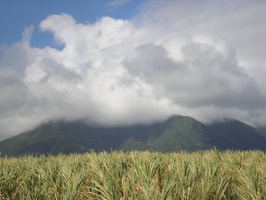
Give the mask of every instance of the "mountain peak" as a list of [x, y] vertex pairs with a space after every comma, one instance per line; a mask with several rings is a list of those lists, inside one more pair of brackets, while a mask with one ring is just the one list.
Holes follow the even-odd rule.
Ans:
[[172, 115], [166, 119], [166, 121], [177, 120], [175, 119], [182, 120], [188, 120], [188, 119], [197, 121], [197, 120], [189, 116], [187, 116], [172, 114], [174, 115]]

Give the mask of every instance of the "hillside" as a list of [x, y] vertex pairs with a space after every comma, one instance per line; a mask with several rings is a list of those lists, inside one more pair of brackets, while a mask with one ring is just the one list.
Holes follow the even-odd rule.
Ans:
[[121, 149], [126, 151], [127, 150], [148, 150], [166, 152], [179, 151], [184, 150], [191, 151], [208, 149], [212, 146], [208, 144], [209, 137], [204, 131], [205, 125], [198, 121], [190, 117], [178, 116], [173, 115], [165, 121], [152, 128], [151, 129], [146, 140], [137, 140], [134, 138], [130, 138], [122, 145]]
[[217, 147], [219, 149], [231, 149], [252, 150], [257, 149], [266, 150], [266, 145], [265, 140], [266, 136], [264, 132], [263, 131], [250, 126], [239, 121], [234, 119], [224, 119], [224, 121], [222, 122], [218, 122], [214, 123], [211, 125], [207, 126], [207, 132], [210, 139], [210, 143]]
[[38, 155], [45, 154], [73, 153], [75, 152], [82, 153], [87, 152], [92, 150], [97, 152], [100, 151], [121, 150], [125, 151], [136, 150], [145, 150], [165, 152], [174, 152], [183, 150], [188, 151], [193, 151], [209, 149], [215, 147], [220, 150], [230, 149], [243, 150], [251, 150], [255, 149], [266, 150], [266, 137], [263, 132], [236, 120], [226, 120], [209, 125], [205, 125], [198, 121], [190, 117], [173, 115], [163, 122], [146, 125], [137, 125], [126, 127], [101, 127], [91, 126], [83, 122], [53, 122], [42, 125], [31, 131], [26, 132], [0, 142], [0, 151], [2, 156], [18, 156], [28, 154]]

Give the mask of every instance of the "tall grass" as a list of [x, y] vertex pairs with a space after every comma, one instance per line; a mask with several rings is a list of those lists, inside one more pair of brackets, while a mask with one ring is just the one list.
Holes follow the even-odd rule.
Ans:
[[43, 156], [39, 157], [27, 156], [19, 158], [0, 158], [0, 199], [58, 199], [62, 200], [81, 199], [104, 199], [108, 200], [117, 199], [125, 200], [132, 199], [160, 199], [164, 200], [173, 199], [188, 200], [195, 199], [217, 199], [221, 200], [230, 199], [266, 199], [266, 156], [264, 152], [258, 151], [233, 152], [233, 151], [219, 152], [216, 150], [191, 153], [168, 153], [168, 154], [144, 152], [131, 152], [125, 153], [119, 152], [103, 153], [91, 153], [80, 155], [72, 154], [74, 155]]

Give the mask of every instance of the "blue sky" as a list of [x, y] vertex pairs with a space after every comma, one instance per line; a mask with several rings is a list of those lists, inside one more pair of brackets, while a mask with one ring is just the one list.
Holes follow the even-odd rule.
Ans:
[[266, 0], [218, 0], [52, 0], [0, 0], [0, 140], [7, 137], [29, 130], [43, 123], [55, 120], [83, 120], [90, 123], [108, 126], [147, 123], [163, 120], [173, 114], [192, 116], [205, 124], [225, 118], [234, 118], [255, 126], [266, 126], [266, 89], [265, 85], [266, 69]]
[[104, 16], [109, 16], [114, 18], [129, 19], [138, 11], [139, 4], [145, 2], [142, 0], [115, 0], [113, 1], [107, 0], [47, 0], [43, 1], [39, 0], [2, 0], [0, 3], [0, 28], [0, 44], [4, 44], [8, 45], [21, 41], [22, 33], [25, 27], [33, 25], [35, 31], [31, 39], [31, 45], [38, 47], [42, 47], [46, 45], [54, 46], [55, 45], [52, 39], [52, 34], [41, 32], [38, 27], [40, 22], [45, 19], [48, 15], [66, 13], [72, 16], [77, 22], [84, 23], [93, 23], [100, 18]]

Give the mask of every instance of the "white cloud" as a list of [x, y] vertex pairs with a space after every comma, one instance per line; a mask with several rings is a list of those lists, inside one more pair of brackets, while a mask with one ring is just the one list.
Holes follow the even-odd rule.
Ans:
[[266, 91], [264, 84], [266, 66], [265, 62], [266, 44], [265, 46], [266, 21], [265, 2], [258, 0], [254, 2], [238, 0], [233, 2], [224, 0], [220, 1], [177, 1], [170, 0], [166, 1], [149, 1], [142, 9], [140, 14], [130, 21], [103, 17], [93, 24], [87, 24], [77, 23], [72, 16], [65, 14], [49, 16], [40, 23], [41, 30], [51, 32], [57, 42], [64, 46], [61, 50], [49, 47], [41, 48], [30, 47], [30, 36], [33, 32], [33, 27], [26, 28], [21, 42], [12, 46], [0, 46], [0, 127], [1, 131], [0, 139], [32, 128], [46, 121], [59, 119], [72, 120], [83, 119], [93, 123], [105, 125], [124, 125], [142, 122], [147, 123], [165, 118], [173, 113], [192, 116], [204, 122], [208, 122], [223, 117], [234, 117], [252, 124], [265, 124]]

